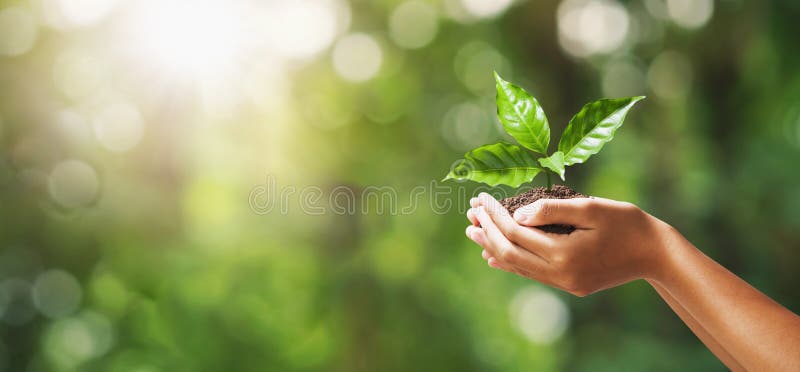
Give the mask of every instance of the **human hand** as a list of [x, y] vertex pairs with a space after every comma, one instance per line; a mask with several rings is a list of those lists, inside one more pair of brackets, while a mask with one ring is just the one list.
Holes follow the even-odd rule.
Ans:
[[[470, 201], [472, 206], [467, 215], [474, 225], [467, 227], [467, 235], [484, 248], [483, 255], [490, 266], [524, 276], [580, 296], [642, 278], [647, 279], [691, 329], [728, 368], [735, 371], [800, 371], [800, 317], [751, 286], [707, 256], [685, 239], [673, 228], [629, 203], [597, 198], [583, 198], [562, 200], [550, 199], [540, 200], [516, 211], [513, 217], [490, 195], [482, 194]], [[548, 224], [568, 224], [577, 227], [575, 231], [567, 235], [547, 233], [534, 227]]]
[[[633, 204], [600, 198], [548, 199], [539, 200], [516, 211], [512, 217], [503, 206], [489, 194], [483, 193], [470, 201], [472, 208], [467, 212], [467, 216], [473, 224], [466, 229], [467, 236], [485, 249], [481, 255], [493, 267], [520, 275], [566, 291], [579, 297], [637, 279], [657, 279], [671, 239], [678, 233], [670, 226], [644, 212]], [[548, 224], [564, 224], [576, 226], [576, 230], [569, 235], [548, 233], [533, 227]]]

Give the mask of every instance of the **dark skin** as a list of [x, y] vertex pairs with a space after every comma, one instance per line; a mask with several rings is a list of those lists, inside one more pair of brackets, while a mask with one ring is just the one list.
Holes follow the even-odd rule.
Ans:
[[[526, 277], [581, 297], [638, 279], [646, 280], [686, 324], [727, 367], [735, 371], [800, 371], [800, 317], [774, 301], [705, 255], [668, 224], [648, 214], [632, 204], [602, 198], [544, 199], [519, 209], [512, 217], [491, 195], [483, 193], [472, 200], [467, 216], [472, 223], [466, 230], [467, 236], [483, 248], [482, 256], [491, 267]], [[566, 224], [576, 226], [577, 230], [567, 235], [547, 233], [533, 227], [547, 224]]]

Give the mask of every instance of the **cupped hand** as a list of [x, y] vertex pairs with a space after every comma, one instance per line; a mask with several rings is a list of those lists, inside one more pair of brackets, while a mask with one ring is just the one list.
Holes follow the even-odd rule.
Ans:
[[[542, 199], [519, 209], [511, 216], [505, 208], [489, 194], [483, 193], [470, 201], [472, 207], [466, 215], [473, 224], [466, 229], [467, 236], [483, 248], [482, 256], [493, 267], [523, 276], [566, 291], [579, 297], [637, 279], [657, 279], [671, 239], [677, 232], [665, 223], [644, 212], [633, 204], [600, 198]], [[549, 224], [564, 224], [576, 226], [576, 230], [569, 234], [547, 233], [535, 227]]]

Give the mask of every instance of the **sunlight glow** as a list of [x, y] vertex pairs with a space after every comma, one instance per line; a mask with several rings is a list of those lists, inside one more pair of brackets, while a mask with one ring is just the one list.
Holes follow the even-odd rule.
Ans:
[[250, 62], [267, 56], [288, 61], [309, 61], [330, 47], [337, 37], [349, 27], [350, 12], [346, 2], [339, 0], [320, 0], [272, 1], [263, 3], [246, 0], [175, 0], [169, 1], [143, 0], [129, 4], [122, 14], [127, 14], [123, 23], [120, 47], [129, 58], [138, 63], [138, 67], [147, 67], [173, 79], [206, 80], [227, 79], [243, 68], [248, 68]]
[[234, 67], [244, 47], [243, 43], [247, 40], [245, 29], [240, 25], [241, 19], [246, 18], [247, 13], [240, 2], [227, 2], [211, 0], [178, 0], [165, 2], [153, 0], [145, 0], [137, 3], [129, 20], [127, 32], [130, 36], [135, 55], [142, 58], [168, 73], [183, 77], [207, 77], [230, 69]]
[[117, 0], [39, 0], [37, 4], [45, 24], [56, 29], [63, 30], [68, 30], [80, 27], [92, 26], [104, 20], [114, 9], [117, 4]]

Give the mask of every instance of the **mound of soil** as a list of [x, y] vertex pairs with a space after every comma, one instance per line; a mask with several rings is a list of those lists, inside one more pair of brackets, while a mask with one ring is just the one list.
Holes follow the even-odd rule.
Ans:
[[[499, 201], [512, 215], [519, 208], [532, 203], [540, 199], [561, 199], [584, 198], [588, 196], [579, 193], [566, 186], [560, 185], [553, 185], [551, 190], [548, 190], [544, 187], [539, 187], [509, 198], [506, 198]], [[537, 228], [550, 233], [565, 234], [569, 234], [576, 229], [573, 225], [552, 224], [548, 225], [537, 226]]]

